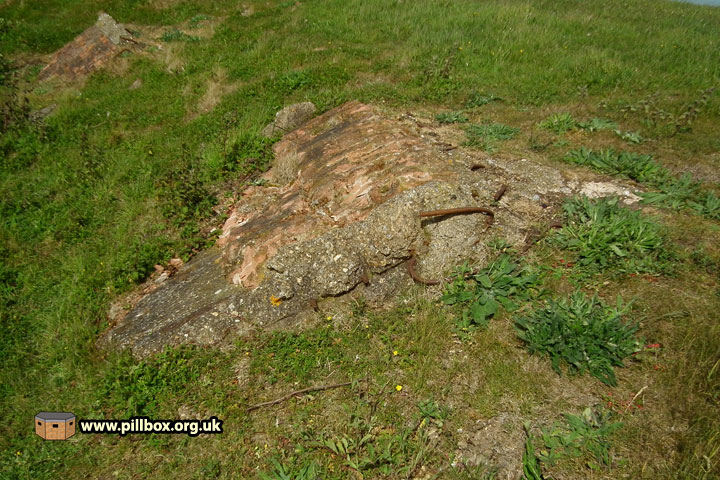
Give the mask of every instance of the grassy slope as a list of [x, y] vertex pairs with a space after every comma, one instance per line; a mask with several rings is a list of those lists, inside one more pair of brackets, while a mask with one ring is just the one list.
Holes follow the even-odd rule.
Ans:
[[[720, 10], [667, 2], [359, 1], [257, 2], [255, 15], [243, 17], [235, 2], [175, 2], [169, 9], [127, 2], [6, 2], [0, 8], [0, 17], [17, 22], [1, 41], [2, 52], [29, 64], [20, 73], [30, 83], [37, 72], [35, 57], [55, 50], [92, 23], [100, 6], [121, 22], [171, 25], [201, 14], [224, 17], [211, 39], [172, 43], [184, 68], [170, 73], [163, 63], [133, 59], [124, 74], [98, 73], [79, 89], [28, 84], [30, 99], [37, 108], [56, 102], [59, 106], [42, 133], [32, 129], [15, 134], [0, 176], [3, 302], [2, 363], [2, 469], [12, 478], [40, 478], [64, 472], [74, 477], [95, 468], [127, 478], [154, 467], [158, 453], [172, 459], [161, 469], [168, 474], [181, 467], [187, 477], [251, 475], [256, 462], [265, 469], [269, 454], [305, 457], [284, 448], [283, 437], [299, 443], [291, 428], [273, 435], [273, 411], [248, 419], [236, 405], [293, 389], [293, 378], [280, 378], [275, 386], [265, 386], [268, 372], [251, 370], [254, 386], [238, 393], [227, 386], [233, 377], [233, 357], [193, 351], [158, 361], [170, 370], [157, 377], [131, 367], [124, 358], [100, 358], [92, 341], [105, 326], [108, 301], [146, 276], [155, 265], [198, 245], [197, 226], [220, 221], [208, 208], [214, 192], [254, 165], [242, 164], [244, 153], [258, 146], [256, 133], [282, 105], [308, 99], [324, 110], [350, 99], [419, 110], [458, 109], [473, 92], [492, 93], [506, 99], [476, 112], [477, 119], [488, 118], [522, 128], [518, 138], [504, 145], [499, 153], [557, 159], [568, 147], [552, 146], [540, 154], [529, 150], [536, 123], [554, 111], [571, 111], [577, 116], [607, 116], [653, 139], [634, 150], [661, 154], [661, 160], [676, 170], [718, 167], [720, 102], [715, 94], [691, 132], [671, 137], [655, 135], [642, 108], [624, 118], [621, 109], [657, 92], [656, 110], [678, 111], [720, 78]], [[627, 472], [636, 475], [647, 461], [650, 471], [665, 477], [679, 468], [698, 476], [717, 449], [717, 413], [710, 408], [718, 398], [718, 327], [711, 319], [718, 306], [717, 249], [717, 224], [667, 215], [679, 243], [690, 252], [703, 243], [706, 260], [683, 263], [681, 276], [651, 286], [630, 278], [607, 288], [640, 297], [639, 314], [648, 319], [643, 334], [666, 345], [660, 372], [645, 364], [635, 367], [622, 389], [637, 391], [652, 376], [658, 415], [631, 416], [619, 447], [628, 459]], [[466, 354], [486, 359], [485, 386], [471, 394], [438, 385], [438, 364], [452, 342], [446, 317], [407, 326], [402, 308], [376, 321], [369, 338], [355, 335], [365, 320], [348, 320], [337, 333], [348, 349], [337, 353], [344, 374], [365, 371], [346, 359], [353, 352], [376, 352], [365, 359], [376, 382], [404, 383], [408, 396], [393, 396], [378, 423], [400, 426], [397, 414], [414, 412], [416, 400], [462, 397], [452, 425], [497, 413], [501, 398], [522, 398], [521, 412], [554, 401], [552, 389], [530, 384], [515, 373], [528, 360], [517, 348], [507, 321], [480, 335]], [[28, 419], [40, 410], [69, 410], [83, 417], [123, 416], [134, 409], [173, 418], [182, 403], [226, 419], [233, 432], [216, 439], [76, 437], [73, 442], [44, 443], [30, 433]], [[347, 393], [333, 392], [317, 404], [300, 404], [280, 411], [288, 425], [331, 412], [333, 397], [360, 411], [369, 406]], [[238, 86], [210, 114], [196, 115], [195, 108], [211, 75]], [[572, 145], [618, 146], [618, 140], [605, 132], [591, 137], [573, 133], [560, 139]], [[402, 351], [416, 349], [398, 369], [390, 353], [400, 341]], [[531, 364], [532, 374], [552, 385], [555, 377], [541, 365]], [[419, 318], [433, 318], [435, 309], [417, 300]], [[645, 432], [645, 424], [661, 429], [673, 424], [679, 434]], [[410, 438], [406, 458], [422, 450], [422, 442]], [[170, 377], [175, 372], [192, 381], [191, 392]], [[262, 336], [241, 347], [254, 350], [268, 341]], [[660, 442], [672, 444], [677, 456], [666, 458]], [[340, 464], [314, 452], [326, 469]], [[461, 383], [470, 362], [449, 378]], [[158, 405], [147, 405], [147, 391], [159, 394]], [[430, 456], [427, 466], [437, 470], [444, 460]], [[144, 80], [142, 89], [127, 90], [136, 77]], [[255, 461], [244, 454], [259, 445], [261, 449]], [[239, 155], [225, 153], [239, 141]], [[448, 454], [453, 436], [442, 437]], [[195, 188], [177, 193], [189, 181]]]

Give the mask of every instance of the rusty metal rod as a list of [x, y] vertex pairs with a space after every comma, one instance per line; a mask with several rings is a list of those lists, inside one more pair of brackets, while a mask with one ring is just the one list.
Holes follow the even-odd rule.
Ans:
[[420, 212], [418, 216], [422, 217], [441, 216], [446, 215], [464, 214], [477, 213], [483, 213], [491, 217], [494, 217], [494, 213], [492, 210], [482, 207], [462, 207], [458, 208], [444, 209], [430, 211]]
[[497, 202], [501, 199], [506, 192], [508, 188], [507, 184], [503, 184], [496, 193], [493, 198], [494, 201]]
[[495, 213], [490, 209], [482, 207], [462, 207], [460, 208], [445, 209], [422, 212], [418, 213], [420, 217], [442, 216], [447, 215], [482, 213], [487, 215], [486, 229], [492, 225], [494, 221]]

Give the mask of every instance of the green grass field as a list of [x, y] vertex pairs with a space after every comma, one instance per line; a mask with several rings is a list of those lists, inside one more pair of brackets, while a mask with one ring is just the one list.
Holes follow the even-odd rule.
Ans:
[[[6, 0], [0, 4], [0, 329], [0, 479], [79, 478], [492, 478], [493, 465], [457, 467], [454, 456], [464, 428], [504, 412], [531, 421], [525, 460], [527, 478], [540, 473], [557, 478], [720, 478], [720, 241], [720, 9], [659, 0], [599, 1], [427, 0], [185, 1]], [[369, 310], [363, 303], [318, 314], [317, 326], [302, 333], [256, 333], [223, 352], [187, 347], [138, 363], [121, 354], [105, 355], [93, 346], [99, 332], [107, 328], [110, 302], [144, 281], [156, 265], [211, 245], [229, 195], [271, 165], [270, 143], [258, 134], [283, 105], [312, 100], [321, 112], [352, 99], [450, 124], [467, 135], [467, 147], [490, 151], [497, 158], [523, 157], [568, 168], [591, 168], [637, 180], [650, 189], [649, 212], [614, 212], [611, 206], [570, 206], [566, 227], [531, 251], [521, 267], [538, 273], [539, 288], [495, 269], [476, 281], [453, 305], [430, 299], [419, 286], [382, 311]], [[82, 84], [36, 81], [47, 57], [92, 24], [101, 8], [126, 25], [156, 25], [166, 56], [123, 55], [119, 67], [93, 74]], [[30, 421], [38, 411], [71, 411], [81, 418], [124, 418], [140, 414], [160, 418], [217, 416], [225, 421], [225, 434], [205, 437], [77, 435], [67, 442], [45, 442], [34, 434]], [[593, 317], [592, 341], [563, 333], [563, 345], [542, 343], [578, 312]], [[247, 407], [307, 386], [345, 382], [353, 384], [248, 412]], [[584, 231], [576, 219], [596, 208], [607, 213], [602, 233]], [[576, 357], [583, 344], [602, 365], [601, 381]], [[487, 300], [508, 283], [520, 290], [512, 306]], [[585, 412], [576, 405], [587, 392], [603, 400], [602, 412]], [[28, 112], [54, 104], [57, 108], [45, 121], [30, 121]], [[532, 341], [517, 336], [520, 319], [533, 327]], [[610, 353], [603, 345], [619, 337], [623, 346]], [[127, 88], [141, 78], [141, 89]]]

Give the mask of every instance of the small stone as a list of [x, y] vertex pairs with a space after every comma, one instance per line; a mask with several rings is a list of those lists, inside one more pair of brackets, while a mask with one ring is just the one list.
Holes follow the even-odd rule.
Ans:
[[135, 90], [140, 88], [143, 84], [142, 80], [139, 78], [132, 83], [128, 89], [131, 90]]
[[57, 104], [52, 104], [39, 110], [35, 111], [30, 114], [30, 119], [34, 121], [41, 121], [48, 117], [55, 109], [57, 106]]
[[252, 16], [254, 13], [254, 9], [252, 5], [250, 5], [242, 4], [241, 16], [246, 17]]
[[287, 133], [297, 128], [309, 120], [314, 116], [316, 109], [315, 105], [311, 102], [305, 102], [301, 103], [295, 104], [286, 107], [276, 113], [275, 120], [269, 124], [262, 130], [261, 135], [265, 137], [272, 137], [279, 133]]

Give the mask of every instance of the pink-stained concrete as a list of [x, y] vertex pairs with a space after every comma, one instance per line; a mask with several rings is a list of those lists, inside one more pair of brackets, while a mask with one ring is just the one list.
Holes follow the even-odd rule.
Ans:
[[454, 178], [454, 174], [443, 165], [442, 158], [432, 144], [407, 125], [383, 117], [369, 106], [353, 101], [329, 111], [288, 134], [274, 146], [275, 166], [264, 178], [270, 182], [277, 181], [278, 171], [283, 172], [288, 183], [281, 186], [249, 187], [229, 216], [218, 243], [223, 252], [222, 258], [230, 280], [237, 285], [250, 288], [257, 287], [262, 279], [262, 265], [284, 245], [312, 239], [330, 230], [365, 219], [375, 206], [402, 192], [433, 180]]

